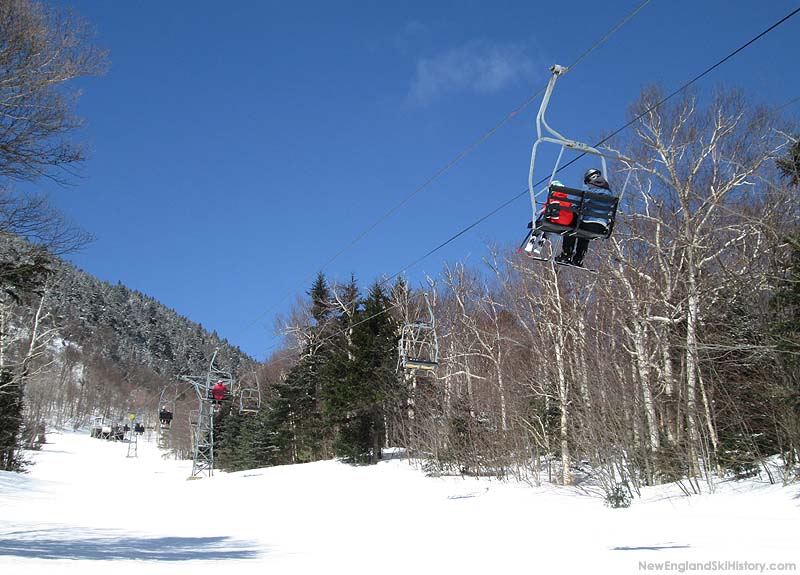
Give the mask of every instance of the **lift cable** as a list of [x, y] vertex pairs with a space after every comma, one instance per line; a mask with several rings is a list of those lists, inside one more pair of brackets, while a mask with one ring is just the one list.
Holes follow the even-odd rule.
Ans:
[[[318, 271], [322, 271], [360, 241], [417, 195], [424, 190], [467, 156], [473, 150], [490, 137], [538, 98], [547, 89], [545, 85], [510, 112], [499, 122], [468, 145], [452, 159], [398, 203], [387, 211], [365, 229], [351, 241], [323, 263]], [[569, 67], [573, 68], [578, 65], [619, 30], [623, 26], [643, 9], [652, 0], [644, 0], [630, 12], [597, 41], [580, 55]], [[245, 326], [244, 331], [249, 330], [271, 312], [314, 278], [316, 273], [306, 277], [294, 288]]]
[[[748, 41], [715, 63], [649, 108], [598, 142], [593, 147], [597, 148], [638, 121], [647, 114], [658, 108], [670, 99], [704, 77], [716, 68], [800, 12], [800, 6]], [[529, 193], [529, 189], [526, 185], [525, 189], [456, 233], [446, 240], [397, 272], [381, 281], [377, 285], [383, 285], [402, 274], [422, 261], [491, 217], [520, 198]], [[396, 308], [400, 304], [395, 304], [352, 325], [321, 340], [322, 343], [344, 333], [349, 329], [375, 318]], [[560, 167], [558, 173], [583, 157], [586, 153], [582, 153]], [[783, 105], [780, 109], [790, 105], [800, 99], [799, 97]], [[549, 175], [536, 183], [536, 187], [545, 182]]]

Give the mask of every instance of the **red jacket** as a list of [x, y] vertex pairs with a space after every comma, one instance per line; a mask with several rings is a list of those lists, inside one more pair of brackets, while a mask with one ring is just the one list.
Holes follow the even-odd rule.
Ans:
[[[569, 225], [572, 223], [574, 216], [573, 212], [565, 210], [558, 210], [558, 217], [552, 218], [554, 217], [547, 218], [550, 222], [562, 225]], [[571, 207], [572, 204], [568, 201], [557, 200], [556, 198], [562, 198], [566, 200], [568, 197], [566, 193], [554, 191], [552, 195], [554, 199], [549, 200], [548, 204], [557, 204], [566, 207]], [[548, 208], [546, 205], [544, 209]]]
[[223, 383], [217, 383], [212, 389], [212, 397], [214, 400], [221, 401], [225, 399], [227, 388]]

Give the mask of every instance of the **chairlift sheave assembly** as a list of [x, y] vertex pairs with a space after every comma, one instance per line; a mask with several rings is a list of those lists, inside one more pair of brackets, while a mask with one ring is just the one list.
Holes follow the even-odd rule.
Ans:
[[[532, 148], [528, 182], [532, 213], [528, 234], [516, 252], [529, 256], [532, 260], [573, 267], [596, 273], [592, 270], [582, 267], [581, 262], [573, 263], [557, 258], [553, 239], [558, 235], [563, 239], [569, 237], [586, 241], [609, 238], [612, 234], [616, 219], [618, 205], [628, 183], [630, 171], [619, 196], [614, 195], [607, 181], [608, 173], [606, 158], [625, 161], [623, 157], [596, 148], [575, 140], [568, 139], [550, 126], [545, 117], [555, 84], [559, 77], [567, 71], [566, 67], [555, 65], [551, 68], [551, 76], [536, 117], [537, 138]], [[594, 169], [588, 171], [585, 180], [586, 185], [600, 191], [584, 190], [563, 185], [555, 178], [566, 150], [599, 157], [601, 171]], [[546, 186], [537, 193], [534, 180], [538, 147], [542, 143], [556, 144], [560, 149]], [[536, 197], [546, 193], [544, 202], [537, 202]], [[586, 226], [595, 222], [601, 226]]]

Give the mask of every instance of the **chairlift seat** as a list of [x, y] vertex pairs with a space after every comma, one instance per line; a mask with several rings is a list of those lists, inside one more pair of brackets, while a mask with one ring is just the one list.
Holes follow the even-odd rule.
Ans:
[[404, 369], [412, 369], [433, 370], [438, 366], [438, 362], [426, 360], [410, 358], [404, 361]]
[[[551, 184], [548, 189], [548, 194], [544, 216], [536, 225], [536, 231], [565, 235], [572, 235], [586, 239], [607, 238], [611, 235], [614, 225], [619, 199], [613, 196]], [[583, 229], [581, 224], [586, 217], [602, 219], [608, 221], [604, 232], [599, 233]], [[549, 221], [558, 217], [561, 211], [572, 212], [575, 216], [568, 226]]]
[[232, 395], [231, 391], [226, 389], [223, 394], [221, 399], [214, 396], [213, 390], [208, 391], [208, 400], [214, 403], [219, 403], [231, 400], [232, 399]]

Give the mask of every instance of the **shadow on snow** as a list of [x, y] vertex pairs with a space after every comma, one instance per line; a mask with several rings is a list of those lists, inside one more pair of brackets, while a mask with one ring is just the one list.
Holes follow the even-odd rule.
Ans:
[[61, 529], [53, 533], [46, 531], [28, 531], [0, 534], [0, 556], [11, 556], [42, 559], [110, 560], [175, 561], [202, 560], [229, 560], [252, 559], [259, 556], [260, 550], [255, 542], [236, 540], [226, 536], [208, 537], [140, 537], [110, 536], [106, 533], [97, 535], [82, 533], [72, 537]]
[[656, 551], [670, 549], [683, 549], [690, 548], [690, 545], [682, 544], [666, 544], [662, 545], [656, 544], [651, 546], [620, 546], [611, 548], [611, 550], [626, 551]]

